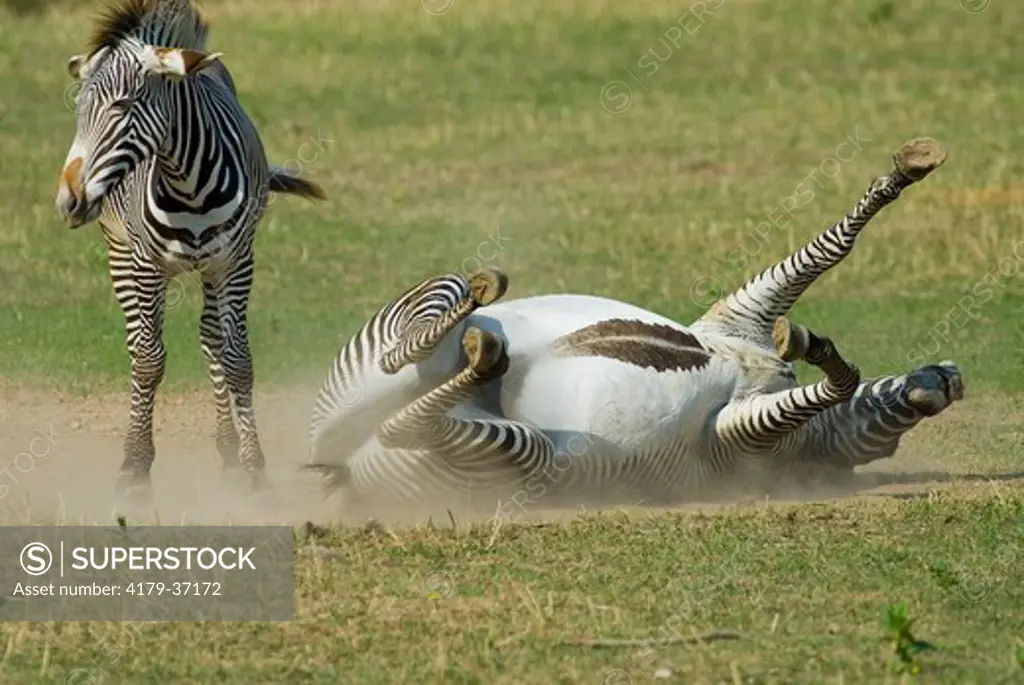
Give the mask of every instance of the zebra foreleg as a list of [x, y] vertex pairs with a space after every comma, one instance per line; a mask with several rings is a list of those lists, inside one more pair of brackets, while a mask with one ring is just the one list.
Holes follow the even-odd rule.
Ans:
[[719, 439], [725, 444], [749, 454], [765, 453], [777, 449], [781, 440], [824, 411], [851, 398], [860, 384], [860, 371], [844, 359], [830, 340], [816, 335], [805, 327], [791, 324], [786, 318], [776, 320], [773, 333], [776, 350], [784, 361], [803, 360], [821, 369], [826, 375], [825, 379], [815, 384], [763, 395], [755, 395], [730, 403], [719, 413], [715, 428]]
[[[508, 278], [501, 270], [486, 268], [478, 271], [465, 279], [465, 296], [452, 307], [437, 315], [410, 320], [400, 337], [380, 359], [380, 367], [386, 374], [395, 374], [406, 365], [418, 363], [430, 357], [445, 336], [476, 309], [490, 304], [501, 298], [507, 290]], [[428, 281], [423, 287], [423, 297], [432, 298], [432, 290]], [[410, 309], [415, 310], [415, 304]]]
[[904, 189], [921, 180], [944, 162], [946, 153], [942, 145], [934, 140], [925, 138], [907, 141], [893, 153], [894, 169], [889, 175], [876, 178], [853, 210], [802, 248], [754, 277], [739, 289], [714, 305], [693, 326], [723, 329], [727, 332], [751, 337], [767, 346], [770, 342], [774, 323], [778, 317], [785, 316], [797, 300], [816, 279], [841, 261], [853, 250], [856, 239], [867, 223], [885, 207], [895, 201]]
[[208, 278], [203, 277], [204, 306], [200, 320], [199, 333], [202, 350], [207, 360], [210, 380], [213, 388], [216, 411], [216, 445], [224, 469], [238, 469], [241, 465], [239, 458], [239, 439], [232, 412], [231, 399], [223, 367], [221, 362], [224, 352], [224, 337], [222, 331], [215, 283]]
[[162, 330], [167, 282], [166, 276], [138, 259], [133, 259], [129, 249], [111, 244], [109, 248], [110, 267], [116, 297], [125, 316], [127, 348], [131, 359], [131, 402], [128, 426], [124, 441], [124, 457], [115, 488], [118, 493], [124, 494], [131, 490], [140, 490], [147, 494], [150, 484], [150, 470], [155, 457], [155, 448], [153, 438], [153, 417], [156, 395], [164, 375], [166, 355], [162, 339]]
[[238, 456], [253, 489], [261, 489], [268, 485], [265, 474], [265, 459], [258, 436], [253, 405], [253, 367], [247, 327], [247, 307], [252, 285], [254, 263], [251, 253], [237, 261], [228, 275], [222, 279], [214, 280], [212, 291], [215, 295], [223, 344], [220, 362], [230, 398], [237, 419], [236, 428], [238, 436]]
[[474, 483], [496, 485], [518, 482], [539, 470], [550, 468], [556, 449], [551, 439], [537, 428], [515, 421], [453, 418], [446, 413], [472, 397], [477, 388], [504, 374], [508, 367], [508, 358], [503, 340], [494, 334], [471, 326], [464, 335], [462, 342], [469, 364], [453, 378], [415, 400], [379, 426], [377, 432], [378, 439], [384, 448], [425, 450], [432, 452], [455, 470], [472, 477]]

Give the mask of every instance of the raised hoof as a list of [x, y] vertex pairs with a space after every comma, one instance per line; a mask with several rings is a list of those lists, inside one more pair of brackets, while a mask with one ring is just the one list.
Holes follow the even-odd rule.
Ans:
[[931, 138], [917, 138], [908, 141], [901, 145], [893, 154], [893, 159], [896, 169], [914, 181], [920, 181], [932, 171], [942, 165], [946, 158], [946, 150], [940, 142]]
[[810, 337], [808, 329], [803, 326], [794, 324], [785, 317], [780, 317], [775, 322], [772, 335], [774, 344], [777, 352], [783, 361], [790, 362], [805, 359], [810, 345]]
[[910, 405], [926, 416], [935, 416], [953, 403], [962, 399], [964, 395], [964, 385], [959, 368], [952, 361], [944, 361], [939, 364], [923, 367], [910, 375], [908, 381], [909, 391], [906, 398]]
[[486, 306], [501, 298], [508, 289], [508, 276], [498, 269], [485, 268], [474, 273], [468, 279], [472, 298], [477, 306]]
[[464, 335], [462, 343], [468, 360], [468, 366], [480, 379], [492, 379], [500, 376], [508, 369], [508, 359], [505, 349], [504, 341], [498, 336], [475, 327], [469, 327]]

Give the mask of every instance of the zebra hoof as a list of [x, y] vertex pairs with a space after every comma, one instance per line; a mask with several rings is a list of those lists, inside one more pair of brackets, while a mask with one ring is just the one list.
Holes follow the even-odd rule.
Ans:
[[339, 464], [315, 463], [308, 463], [299, 467], [301, 472], [314, 474], [318, 476], [320, 493], [323, 499], [327, 499], [337, 491], [351, 484], [351, 472], [347, 466]]
[[779, 317], [774, 324], [772, 335], [776, 350], [783, 361], [790, 362], [804, 359], [808, 352], [810, 344], [810, 334], [806, 327], [794, 324], [785, 317]]
[[931, 138], [917, 138], [906, 142], [893, 152], [893, 159], [896, 169], [914, 181], [920, 181], [932, 171], [942, 165], [946, 158], [946, 151], [941, 142]]
[[508, 276], [498, 269], [484, 268], [471, 275], [468, 280], [471, 292], [471, 297], [477, 306], [486, 306], [501, 298], [508, 289]]
[[463, 340], [463, 347], [467, 356], [469, 368], [482, 380], [488, 380], [499, 377], [508, 369], [508, 358], [506, 353], [504, 341], [494, 333], [484, 331], [475, 327], [469, 327], [464, 335]]
[[939, 364], [924, 367], [909, 375], [908, 384], [907, 402], [913, 407], [926, 416], [936, 416], [954, 402], [962, 399], [964, 395], [964, 386], [959, 368], [951, 362], [946, 361]]

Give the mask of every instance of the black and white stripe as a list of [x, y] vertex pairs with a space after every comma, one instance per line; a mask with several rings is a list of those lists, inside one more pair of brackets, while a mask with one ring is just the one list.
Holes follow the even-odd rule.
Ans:
[[[403, 365], [421, 360], [432, 352], [440, 338], [472, 311], [474, 305], [468, 281], [460, 275], [452, 274], [426, 280], [409, 289], [370, 318], [339, 351], [335, 357], [315, 400], [309, 429], [310, 445], [317, 445], [326, 430], [350, 410], [357, 410], [367, 394], [373, 391], [375, 379], [382, 375], [394, 375]], [[353, 436], [353, 442], [360, 442], [370, 437], [376, 427], [371, 425], [361, 436]]]
[[945, 152], [940, 144], [930, 139], [915, 139], [904, 144], [893, 154], [894, 168], [888, 175], [877, 177], [850, 213], [794, 253], [750, 279], [740, 288], [715, 304], [691, 327], [695, 330], [710, 330], [755, 341], [765, 347], [771, 347], [771, 333], [776, 320], [787, 315], [798, 299], [815, 280], [850, 254], [861, 231], [881, 210], [896, 200], [907, 187], [920, 180], [944, 162]]
[[[396, 392], [385, 386], [375, 399], [378, 413], [358, 415], [337, 401], [385, 364], [394, 375], [410, 357], [425, 361], [464, 314], [457, 296], [448, 296], [426, 319], [448, 321], [413, 344], [405, 336], [417, 329], [403, 312], [439, 282], [450, 278], [430, 279], [384, 308], [341, 352], [319, 397], [311, 434], [314, 458], [328, 423], [357, 438], [340, 457], [311, 465], [340, 476], [353, 495], [374, 500], [384, 494], [401, 503], [446, 500], [475, 486], [488, 496], [533, 501], [542, 495], [544, 507], [595, 506], [636, 503], [671, 504], [702, 499], [726, 488], [765, 485], [792, 468], [806, 472], [822, 466], [845, 475], [855, 466], [892, 454], [902, 435], [925, 417], [936, 415], [963, 395], [960, 371], [951, 361], [924, 367], [903, 375], [863, 381], [857, 367], [845, 360], [831, 340], [789, 322], [784, 315], [815, 278], [846, 256], [866, 222], [905, 188], [941, 164], [945, 154], [935, 141], [917, 140], [896, 151], [894, 173], [875, 180], [853, 212], [802, 249], [750, 281], [688, 328], [626, 304], [605, 300], [585, 305], [592, 308], [571, 328], [550, 323], [560, 315], [556, 305], [524, 301], [486, 315], [504, 332], [512, 322], [532, 340], [518, 358], [516, 390], [507, 397], [497, 380], [508, 367], [508, 358], [480, 353], [482, 346], [504, 350], [505, 338], [471, 327], [463, 334], [464, 356], [440, 362], [454, 378], [425, 378]], [[582, 378], [624, 379], [594, 384], [600, 394], [578, 412], [561, 414], [560, 421], [609, 429], [576, 431], [538, 428], [523, 417], [541, 418], [553, 405], [542, 396], [565, 382], [572, 388]], [[791, 366], [802, 360], [822, 370], [824, 380], [800, 387]], [[529, 391], [523, 390], [523, 379], [535, 362], [540, 370]], [[612, 406], [619, 415], [602, 418], [600, 406]], [[568, 295], [564, 307], [583, 305]], [[569, 401], [569, 395], [557, 392], [555, 402]], [[662, 399], [685, 394], [685, 403]], [[644, 404], [645, 391], [658, 399]], [[500, 402], [480, 394], [499, 393]], [[633, 310], [636, 318], [615, 315]]]
[[[259, 135], [237, 100], [231, 77], [215, 55], [203, 54], [208, 26], [189, 0], [128, 0], [101, 20], [91, 52], [68, 63], [81, 70], [82, 86], [77, 99], [78, 131], [71, 155], [83, 161], [81, 202], [102, 203], [99, 218], [108, 247], [109, 267], [115, 294], [124, 314], [127, 346], [132, 361], [130, 414], [120, 486], [146, 485], [155, 453], [152, 434], [153, 404], [166, 367], [162, 328], [168, 280], [180, 273], [196, 272], [202, 284], [204, 303], [199, 329], [202, 349], [207, 359], [217, 407], [217, 446], [226, 467], [242, 465], [255, 484], [262, 484], [265, 461], [257, 433], [252, 403], [253, 370], [247, 330], [247, 309], [254, 273], [253, 238], [271, 190], [323, 198], [316, 184], [282, 176], [268, 165]], [[161, 71], [161, 55], [180, 65], [177, 74]], [[79, 206], [74, 214], [88, 217], [90, 210]]]

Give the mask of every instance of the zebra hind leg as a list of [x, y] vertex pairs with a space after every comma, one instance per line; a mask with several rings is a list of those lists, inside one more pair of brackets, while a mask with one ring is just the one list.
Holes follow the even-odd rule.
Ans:
[[820, 368], [826, 375], [825, 379], [814, 384], [768, 394], [754, 395], [730, 402], [718, 415], [715, 429], [720, 440], [728, 446], [748, 454], [761, 454], [778, 452], [784, 445], [784, 440], [823, 411], [850, 399], [859, 387], [860, 373], [857, 367], [847, 362], [828, 338], [817, 336], [805, 327], [793, 324], [781, 317], [774, 326], [773, 336], [777, 352], [784, 361], [802, 360]]
[[[394, 374], [407, 365], [420, 362], [428, 358], [448, 333], [479, 307], [486, 306], [500, 299], [508, 289], [508, 277], [499, 269], [485, 268], [474, 273], [467, 278], [449, 276], [431, 280], [421, 286], [420, 302], [413, 302], [410, 307], [410, 311], [422, 310], [421, 314], [415, 315], [389, 350], [383, 354], [380, 360], [380, 367], [386, 374]], [[438, 298], [442, 293], [446, 296], [455, 295], [454, 301], [445, 303], [445, 308], [438, 312]], [[453, 285], [458, 286], [458, 292], [452, 294], [448, 289]]]
[[[830, 381], [837, 386], [853, 390], [844, 402], [849, 401], [860, 386], [861, 377], [858, 369], [843, 358], [829, 338], [817, 335], [805, 326], [794, 324], [787, 318], [781, 317], [776, 320], [773, 330], [773, 340], [777, 352], [785, 362], [804, 361], [821, 369]], [[787, 475], [803, 489], [823, 485], [835, 486], [846, 485], [852, 480], [853, 468], [851, 464], [819, 459], [812, 461], [796, 459], [791, 463], [776, 464], [780, 473]]]
[[[834, 384], [845, 387], [859, 382], [859, 372], [856, 367], [845, 360], [829, 338], [816, 335], [805, 326], [794, 324], [786, 317], [781, 317], [776, 320], [773, 330], [773, 340], [779, 356], [786, 362], [801, 360], [820, 368]], [[851, 380], [857, 378], [856, 383]]]
[[697, 328], [712, 328], [726, 333], [751, 338], [764, 345], [769, 346], [775, 320], [787, 314], [798, 299], [822, 274], [836, 265], [852, 252], [857, 238], [867, 223], [883, 209], [896, 200], [904, 189], [921, 180], [945, 162], [946, 151], [940, 142], [928, 138], [907, 141], [893, 153], [894, 169], [887, 175], [876, 178], [852, 211], [800, 249], [753, 277], [737, 290], [715, 304], [693, 325]]
[[465, 481], [466, 486], [500, 487], [521, 483], [540, 470], [550, 470], [557, 449], [551, 439], [539, 429], [524, 423], [499, 419], [464, 419], [451, 417], [447, 413], [471, 397], [478, 388], [499, 377], [507, 371], [509, 362], [504, 342], [499, 336], [470, 326], [463, 337], [462, 343], [468, 360], [467, 366], [453, 378], [415, 400], [379, 426], [377, 432], [381, 445], [386, 448], [423, 450], [429, 452]]

